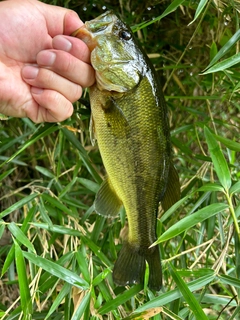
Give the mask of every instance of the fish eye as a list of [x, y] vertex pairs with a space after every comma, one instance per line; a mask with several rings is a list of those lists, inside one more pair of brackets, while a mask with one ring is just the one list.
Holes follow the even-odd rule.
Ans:
[[125, 30], [123, 30], [119, 32], [120, 39], [121, 37], [123, 40], [127, 40], [131, 39], [132, 35], [131, 37], [131, 33]]

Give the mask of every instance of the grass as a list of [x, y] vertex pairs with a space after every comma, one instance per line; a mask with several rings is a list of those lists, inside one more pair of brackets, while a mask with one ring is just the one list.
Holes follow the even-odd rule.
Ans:
[[221, 1], [217, 7], [215, 1], [154, 1], [152, 5], [138, 2], [64, 1], [46, 1], [46, 2], [69, 7], [77, 11], [83, 20], [91, 19], [104, 11], [105, 7], [114, 9], [132, 26], [161, 76], [169, 112], [175, 165], [180, 176], [182, 188], [182, 199], [166, 212], [159, 211], [158, 227], [158, 240], [163, 262], [163, 289], [159, 293], [151, 292], [147, 286], [117, 287], [112, 281], [111, 274], [113, 265], [121, 245], [120, 232], [124, 225], [125, 217], [123, 212], [115, 219], [106, 219], [95, 214], [92, 207], [94, 197], [104, 176], [104, 170], [97, 147], [91, 145], [88, 127], [90, 111], [79, 102], [76, 103], [74, 116], [62, 123], [37, 125], [26, 119], [8, 119], [0, 122], [0, 286], [0, 319], [126, 319], [212, 319], [229, 320], [240, 319], [240, 235], [239, 226], [240, 204], [240, 163], [239, 53], [239, 5], [237, 1]]

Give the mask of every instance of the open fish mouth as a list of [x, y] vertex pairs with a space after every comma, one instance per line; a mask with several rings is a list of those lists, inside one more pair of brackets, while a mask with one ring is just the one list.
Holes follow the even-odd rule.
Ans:
[[95, 38], [94, 38], [92, 33], [87, 29], [86, 25], [83, 25], [82, 27], [78, 29], [74, 32], [73, 31], [72, 36], [76, 37], [82, 40], [88, 47], [90, 51], [93, 51], [97, 44], [97, 42]]
[[115, 15], [111, 15], [109, 10], [107, 12], [103, 14], [97, 18], [89, 21], [86, 21], [84, 25], [71, 34], [73, 35], [72, 36], [76, 37], [82, 40], [88, 47], [90, 51], [93, 51], [97, 44], [97, 39], [96, 41], [97, 36], [102, 35], [100, 34], [112, 33], [113, 26], [115, 23], [117, 19]]

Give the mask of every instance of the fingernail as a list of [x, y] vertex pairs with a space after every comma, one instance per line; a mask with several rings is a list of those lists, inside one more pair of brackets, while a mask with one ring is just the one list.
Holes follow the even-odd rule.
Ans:
[[37, 57], [37, 63], [44, 66], [49, 66], [53, 65], [54, 62], [56, 58], [56, 54], [54, 52], [48, 51], [43, 51], [39, 52], [39, 53]]
[[67, 39], [62, 36], [56, 36], [53, 40], [53, 45], [55, 49], [61, 50], [69, 52], [70, 51], [72, 47], [72, 43]]
[[40, 94], [44, 91], [43, 90], [42, 88], [35, 87], [31, 87], [31, 92], [34, 94]]
[[29, 66], [25, 66], [22, 71], [22, 74], [25, 79], [35, 79], [37, 77], [39, 70], [37, 67]]

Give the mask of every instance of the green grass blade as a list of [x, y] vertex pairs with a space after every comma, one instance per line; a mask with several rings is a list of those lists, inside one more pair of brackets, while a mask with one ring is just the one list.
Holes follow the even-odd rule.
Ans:
[[220, 182], [225, 189], [226, 190], [228, 190], [231, 186], [231, 176], [227, 162], [218, 144], [213, 135], [207, 127], [205, 127], [204, 130], [205, 135], [209, 150], [213, 164]]
[[207, 219], [228, 208], [228, 205], [221, 203], [214, 203], [197, 211], [189, 216], [187, 216], [182, 219], [172, 226], [166, 231], [162, 234], [154, 244], [155, 245], [168, 240], [176, 236], [189, 229], [198, 223], [199, 223]]
[[34, 264], [48, 272], [57, 277], [70, 284], [80, 288], [80, 289], [85, 290], [89, 288], [89, 284], [84, 280], [73, 272], [59, 265], [58, 264], [36, 255], [27, 252], [23, 252], [24, 257]]
[[6, 216], [13, 212], [13, 211], [17, 210], [21, 208], [26, 204], [30, 202], [39, 195], [37, 194], [39, 193], [34, 193], [30, 195], [29, 195], [18, 201], [11, 206], [0, 213], [0, 219], [1, 219]]
[[12, 169], [6, 171], [0, 175], [0, 182], [6, 177], [12, 173], [12, 172], [16, 170], [16, 168], [12, 168]]
[[207, 316], [206, 316], [198, 302], [194, 296], [191, 292], [188, 287], [184, 281], [178, 273], [178, 271], [174, 268], [172, 264], [170, 264], [170, 272], [177, 286], [177, 287], [181, 292], [183, 296], [183, 297], [188, 304], [194, 315], [195, 315], [196, 319], [207, 320], [208, 320]]
[[99, 175], [93, 167], [93, 166], [90, 160], [86, 151], [74, 134], [65, 128], [61, 128], [62, 131], [66, 137], [79, 151], [83, 162], [90, 173], [95, 180], [96, 182], [100, 184], [102, 181], [101, 177]]
[[24, 259], [23, 253], [17, 242], [14, 239], [15, 247], [15, 254], [16, 266], [18, 277], [19, 288], [20, 294], [21, 305], [24, 316], [28, 319], [29, 315], [32, 314], [33, 309], [31, 297], [28, 280], [26, 271], [26, 267]]
[[3, 162], [0, 166], [1, 167], [5, 164], [12, 161], [13, 159], [21, 153], [27, 148], [40, 139], [50, 134], [59, 129], [59, 127], [55, 124], [45, 124], [44, 127], [40, 126], [36, 133], [27, 141], [24, 144], [21, 148], [10, 157], [7, 161]]

